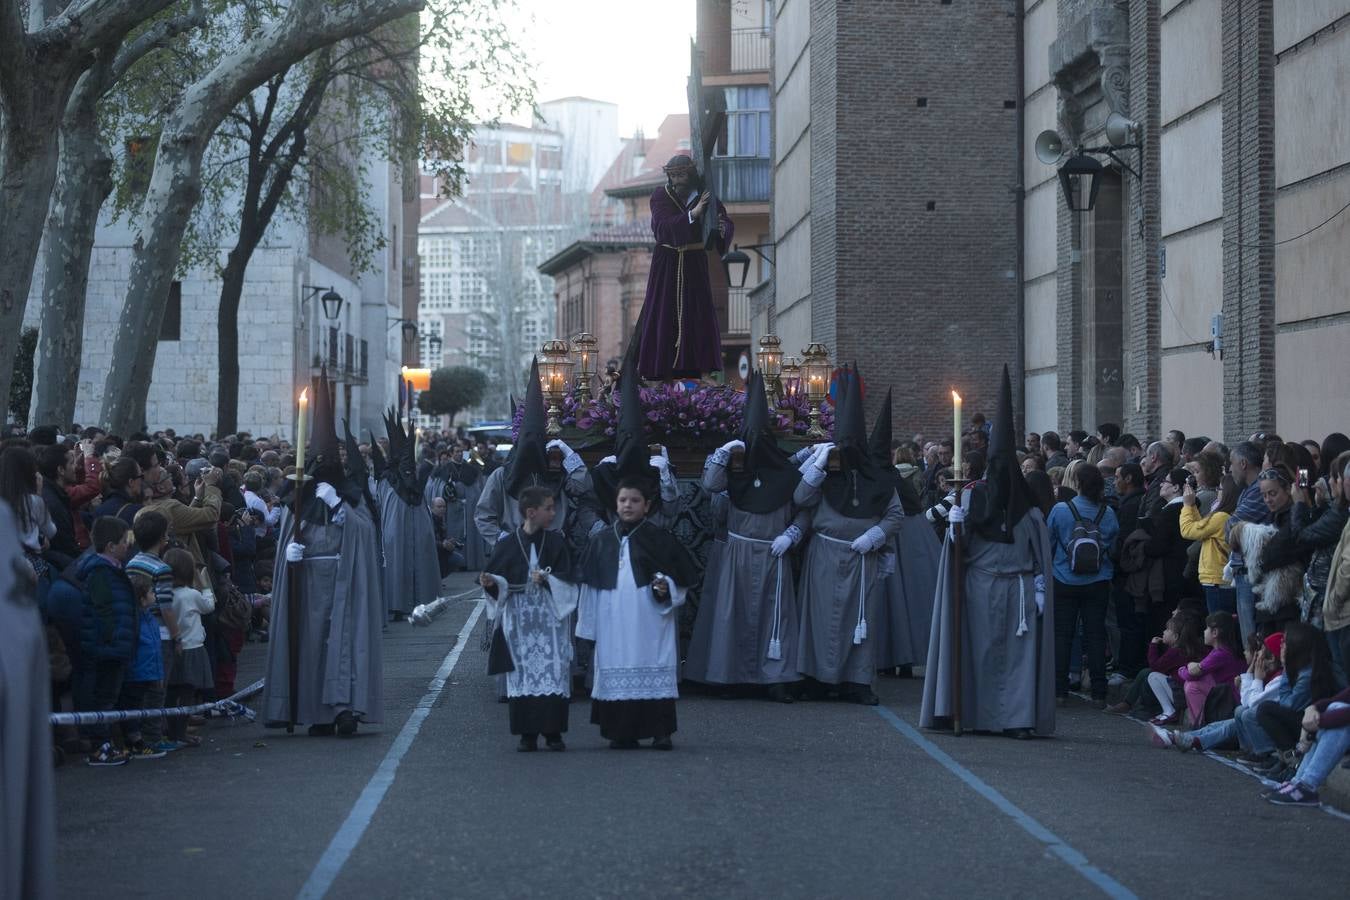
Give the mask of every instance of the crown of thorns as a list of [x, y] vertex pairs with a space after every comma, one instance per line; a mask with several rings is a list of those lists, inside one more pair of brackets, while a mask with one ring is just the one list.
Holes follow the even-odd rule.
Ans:
[[669, 173], [679, 171], [694, 170], [695, 166], [691, 158], [683, 155], [672, 157], [669, 161], [663, 168], [664, 172]]

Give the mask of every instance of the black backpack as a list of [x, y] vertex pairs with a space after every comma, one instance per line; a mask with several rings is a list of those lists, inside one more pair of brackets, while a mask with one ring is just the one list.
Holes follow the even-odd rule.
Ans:
[[1072, 500], [1066, 503], [1074, 519], [1074, 526], [1067, 548], [1070, 570], [1073, 574], [1088, 576], [1100, 574], [1105, 551], [1100, 536], [1100, 524], [1107, 507], [1105, 503], [1101, 503], [1096, 514], [1092, 520], [1083, 519]]

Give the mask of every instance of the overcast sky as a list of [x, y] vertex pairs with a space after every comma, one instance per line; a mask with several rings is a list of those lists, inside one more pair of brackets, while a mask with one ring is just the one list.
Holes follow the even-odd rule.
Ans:
[[[638, 126], [652, 137], [666, 114], [687, 112], [686, 86], [689, 64], [689, 44], [695, 28], [695, 0], [516, 0], [519, 10], [514, 25], [517, 37], [535, 66], [538, 102], [576, 95], [618, 103], [619, 136], [630, 136]], [[502, 116], [523, 123], [529, 116]]]

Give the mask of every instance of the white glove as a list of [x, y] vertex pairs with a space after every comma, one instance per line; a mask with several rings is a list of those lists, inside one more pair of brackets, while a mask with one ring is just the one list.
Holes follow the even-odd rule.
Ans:
[[1046, 600], [1045, 580], [1044, 575], [1039, 575], [1034, 576], [1035, 594], [1035, 598], [1038, 614], [1043, 614]]
[[316, 486], [315, 493], [316, 497], [324, 501], [330, 509], [335, 507], [341, 502], [335, 489], [330, 483], [325, 482], [321, 482]]
[[835, 445], [831, 442], [825, 442], [817, 445], [815, 450], [811, 459], [811, 464], [824, 471], [830, 451], [834, 449]]
[[650, 457], [648, 464], [657, 469], [663, 476], [668, 469], [669, 465], [668, 458], [660, 455]]
[[546, 444], [546, 450], [559, 449], [562, 451], [564, 456], [570, 455], [574, 452], [566, 443], [559, 439], [553, 439]]
[[814, 446], [808, 446], [800, 449], [792, 455], [791, 462], [795, 465], [801, 466], [814, 454], [815, 450]]
[[592, 536], [602, 531], [607, 527], [605, 521], [602, 519], [597, 519], [591, 527], [588, 536]]
[[599, 465], [610, 464], [617, 464], [617, 457], [614, 455], [610, 455], [605, 457], [600, 461]]
[[577, 453], [564, 442], [555, 438], [546, 445], [546, 450], [559, 449], [563, 455], [563, 469], [570, 474], [584, 467], [584, 462], [578, 453]]
[[963, 506], [957, 505], [953, 505], [948, 512], [947, 516], [949, 524], [960, 524], [964, 522], [966, 517], [966, 512]]
[[881, 546], [885, 540], [885, 534], [879, 526], [872, 526], [851, 543], [851, 547], [856, 553], [863, 554], [872, 552]]
[[781, 557], [787, 553], [793, 545], [792, 538], [785, 533], [772, 540], [771, 552], [774, 557]]
[[500, 542], [510, 537], [510, 533], [504, 530], [499, 532], [499, 534], [497, 538], [497, 542]]
[[291, 542], [286, 545], [285, 554], [287, 562], [294, 563], [302, 561], [304, 556], [305, 545], [295, 542]]
[[719, 449], [729, 454], [737, 450], [744, 450], [746, 445], [743, 441], [737, 439], [726, 443]]

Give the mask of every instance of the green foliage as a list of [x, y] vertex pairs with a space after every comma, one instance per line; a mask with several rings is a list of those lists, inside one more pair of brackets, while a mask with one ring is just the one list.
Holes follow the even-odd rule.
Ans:
[[34, 380], [34, 365], [38, 336], [38, 328], [24, 328], [21, 334], [13, 370], [8, 408], [15, 421], [22, 423], [27, 422]]
[[419, 395], [419, 409], [430, 416], [447, 415], [452, 417], [462, 410], [471, 408], [481, 403], [488, 387], [488, 376], [478, 369], [466, 366], [456, 366], [434, 370], [431, 375], [430, 388]]
[[[181, 247], [180, 272], [199, 266], [218, 273], [225, 261], [220, 249], [235, 245], [240, 217], [238, 201], [252, 187], [265, 190], [298, 140], [298, 159], [281, 200], [264, 226], [280, 221], [308, 224], [314, 234], [334, 236], [344, 245], [353, 274], [369, 271], [385, 246], [385, 209], [367, 196], [375, 166], [391, 162], [401, 174], [404, 196], [416, 196], [418, 171], [423, 165], [440, 176], [448, 194], [459, 193], [462, 180], [461, 162], [475, 124], [532, 105], [534, 85], [522, 52], [508, 30], [507, 19], [517, 0], [429, 0], [425, 11], [307, 57], [242, 102], [213, 135], [203, 160], [202, 196]], [[188, 88], [225, 57], [285, 14], [287, 4], [274, 0], [204, 0], [211, 26], [150, 54], [128, 72], [100, 110], [101, 126], [116, 161], [112, 214], [136, 220], [144, 194], [144, 174], [127, 146], [134, 136], [156, 147], [162, 121]], [[317, 86], [324, 92], [321, 115], [304, 120], [303, 97]], [[474, 103], [474, 97], [489, 97], [488, 108]]]

